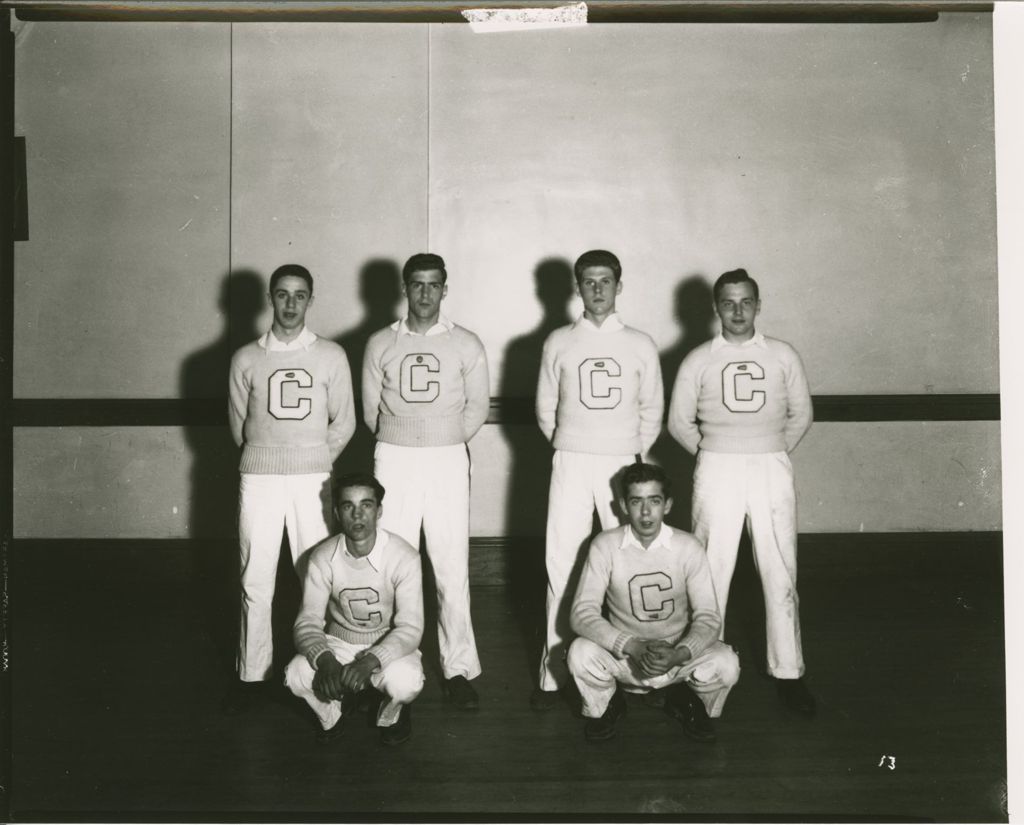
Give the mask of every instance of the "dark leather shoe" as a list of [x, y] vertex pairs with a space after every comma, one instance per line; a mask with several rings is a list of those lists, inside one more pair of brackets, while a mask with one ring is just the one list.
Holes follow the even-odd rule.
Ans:
[[549, 711], [556, 707], [559, 697], [559, 693], [557, 690], [549, 691], [536, 687], [532, 692], [530, 698], [530, 705], [533, 710], [540, 712], [544, 712]]
[[229, 688], [221, 704], [221, 710], [225, 715], [232, 716], [243, 714], [266, 699], [268, 688], [268, 681], [245, 682], [236, 679]]
[[617, 689], [613, 695], [606, 709], [600, 718], [587, 718], [584, 727], [584, 734], [587, 740], [592, 742], [605, 741], [615, 736], [615, 725], [618, 720], [626, 715], [627, 709], [625, 698], [621, 690]]
[[707, 714], [704, 704], [696, 694], [685, 684], [677, 683], [666, 690], [664, 709], [666, 713], [679, 721], [686, 736], [698, 742], [711, 742], [717, 739], [713, 723]]
[[816, 701], [801, 677], [796, 679], [776, 679], [778, 694], [783, 704], [800, 715], [810, 718], [816, 714]]
[[459, 675], [445, 680], [444, 684], [446, 697], [455, 707], [461, 710], [476, 710], [479, 706], [479, 696], [468, 680], [463, 675]]
[[380, 734], [382, 743], [386, 745], [393, 746], [401, 744], [409, 740], [411, 733], [411, 708], [407, 705], [402, 705], [399, 717], [393, 725], [380, 728]]

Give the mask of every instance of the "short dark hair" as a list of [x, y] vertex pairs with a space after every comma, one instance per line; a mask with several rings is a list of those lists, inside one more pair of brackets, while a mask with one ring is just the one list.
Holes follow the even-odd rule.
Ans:
[[370, 473], [364, 472], [355, 472], [345, 474], [336, 479], [334, 487], [334, 502], [337, 503], [343, 490], [352, 487], [367, 487], [373, 489], [378, 504], [382, 503], [385, 493], [385, 489], [381, 483]]
[[663, 469], [659, 466], [647, 463], [638, 462], [627, 466], [620, 477], [621, 492], [623, 499], [628, 499], [630, 485], [652, 482], [660, 483], [664, 497], [668, 499], [671, 495], [671, 481]]
[[442, 275], [442, 283], [446, 283], [447, 278], [447, 274], [444, 261], [442, 257], [433, 253], [417, 253], [410, 257], [406, 262], [403, 268], [402, 273], [403, 283], [407, 284], [414, 273], [424, 271], [439, 270]]
[[611, 251], [596, 249], [582, 253], [574, 264], [574, 272], [577, 283], [581, 281], [584, 270], [591, 267], [607, 267], [611, 269], [616, 282], [620, 282], [622, 268], [619, 260]]
[[313, 291], [313, 278], [309, 270], [302, 266], [297, 264], [286, 264], [277, 268], [270, 277], [269, 290], [272, 293], [278, 281], [285, 277], [292, 276], [301, 278], [305, 280], [308, 286], [311, 295]]
[[713, 287], [713, 301], [717, 304], [721, 292], [725, 285], [729, 284], [748, 283], [752, 285], [755, 300], [759, 300], [759, 288], [757, 282], [751, 278], [745, 269], [741, 268], [723, 273], [716, 281]]

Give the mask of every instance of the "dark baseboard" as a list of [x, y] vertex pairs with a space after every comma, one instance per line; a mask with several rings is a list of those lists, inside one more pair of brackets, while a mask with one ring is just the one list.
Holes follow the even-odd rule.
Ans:
[[[799, 536], [799, 562], [801, 577], [870, 576], [887, 567], [887, 557], [898, 555], [902, 566], [909, 564], [925, 573], [931, 568], [942, 568], [952, 573], [1002, 577], [1002, 531], [971, 532], [804, 533]], [[17, 555], [39, 553], [95, 555], [99, 565], [114, 551], [133, 557], [155, 554], [173, 558], [219, 558], [230, 563], [234, 552], [232, 539], [130, 539], [58, 539], [21, 538], [12, 540], [11, 551]], [[542, 536], [509, 536], [505, 537], [475, 537], [470, 539], [470, 581], [475, 586], [527, 585], [544, 582], [544, 541]]]
[[[10, 411], [11, 424], [16, 427], [126, 426], [227, 426], [227, 399], [210, 399], [13, 399]], [[936, 421], [1000, 421], [1000, 395], [991, 393], [970, 394], [866, 395], [819, 395], [813, 397], [815, 422]], [[535, 426], [534, 398], [496, 397], [491, 399], [487, 424]]]

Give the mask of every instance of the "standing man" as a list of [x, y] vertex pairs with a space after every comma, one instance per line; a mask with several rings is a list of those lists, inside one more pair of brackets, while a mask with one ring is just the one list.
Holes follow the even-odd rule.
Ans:
[[716, 739], [711, 718], [719, 716], [729, 692], [740, 676], [737, 654], [717, 638], [721, 623], [705, 552], [695, 537], [662, 524], [672, 505], [669, 480], [660, 466], [640, 463], [629, 466], [622, 475], [620, 504], [629, 524], [599, 534], [591, 544], [572, 608], [572, 629], [580, 635], [570, 645], [569, 666], [583, 699], [586, 739], [599, 742], [613, 737], [615, 723], [627, 710], [619, 685], [644, 693], [665, 689], [664, 710], [679, 721], [687, 737], [704, 743]]
[[376, 436], [375, 474], [389, 492], [389, 504], [382, 525], [418, 548], [421, 525], [437, 586], [439, 643], [445, 695], [457, 707], [467, 711], [479, 707], [478, 694], [470, 683], [481, 671], [471, 619], [468, 569], [470, 460], [467, 443], [485, 422], [489, 408], [489, 381], [485, 351], [477, 336], [440, 314], [441, 303], [447, 292], [445, 261], [434, 253], [413, 254], [402, 270], [408, 308], [406, 317], [372, 335], [367, 343], [362, 374], [363, 413], [366, 424]]
[[540, 662], [539, 685], [531, 694], [531, 707], [542, 711], [551, 709], [569, 676], [565, 661], [570, 633], [568, 591], [574, 587], [573, 572], [591, 532], [595, 507], [605, 531], [616, 525], [612, 480], [616, 473], [652, 446], [661, 430], [664, 400], [658, 351], [650, 336], [623, 324], [616, 311], [616, 298], [622, 292], [621, 265], [616, 255], [604, 250], [590, 250], [579, 257], [574, 266], [577, 293], [582, 299], [585, 311], [575, 323], [555, 330], [545, 341], [536, 397], [536, 412], [539, 426], [554, 448], [546, 530], [546, 564], [548, 580], [546, 603], [546, 639]]
[[801, 359], [790, 345], [755, 331], [755, 319], [761, 308], [758, 285], [742, 268], [722, 274], [713, 287], [715, 309], [721, 322], [721, 334], [690, 352], [680, 367], [672, 395], [668, 423], [670, 434], [697, 457], [694, 477], [693, 510], [694, 535], [705, 545], [723, 622], [742, 529], [746, 519], [764, 595], [766, 612], [768, 673], [776, 679], [779, 695], [786, 705], [807, 717], [815, 713], [815, 702], [802, 679], [804, 670], [798, 609], [796, 498], [790, 454], [812, 424], [812, 403]]
[[286, 670], [285, 681], [290, 690], [310, 704], [320, 723], [316, 742], [326, 744], [340, 735], [346, 718], [355, 709], [359, 694], [371, 685], [384, 694], [376, 716], [383, 743], [397, 746], [411, 736], [411, 703], [421, 691], [424, 678], [418, 647], [424, 627], [420, 554], [404, 540], [377, 527], [385, 490], [373, 476], [363, 473], [345, 475], [337, 481], [334, 512], [342, 532], [322, 542], [310, 552], [301, 610], [293, 628], [297, 653]]
[[271, 329], [257, 340], [239, 349], [232, 358], [229, 383], [229, 421], [234, 441], [241, 447], [239, 523], [242, 599], [236, 682], [225, 701], [224, 710], [232, 714], [242, 712], [271, 675], [272, 660], [271, 612], [282, 533], [286, 529], [293, 563], [301, 580], [304, 576], [302, 554], [329, 534], [331, 466], [354, 432], [355, 420], [350, 371], [343, 348], [310, 332], [305, 325], [306, 312], [313, 302], [313, 278], [307, 269], [294, 263], [279, 267], [271, 276], [269, 293], [274, 315]]

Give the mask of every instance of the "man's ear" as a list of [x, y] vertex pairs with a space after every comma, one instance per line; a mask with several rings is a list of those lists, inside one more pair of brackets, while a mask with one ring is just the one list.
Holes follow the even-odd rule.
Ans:
[[668, 497], [665, 501], [663, 514], [668, 515], [671, 511], [674, 501], [672, 497]]

